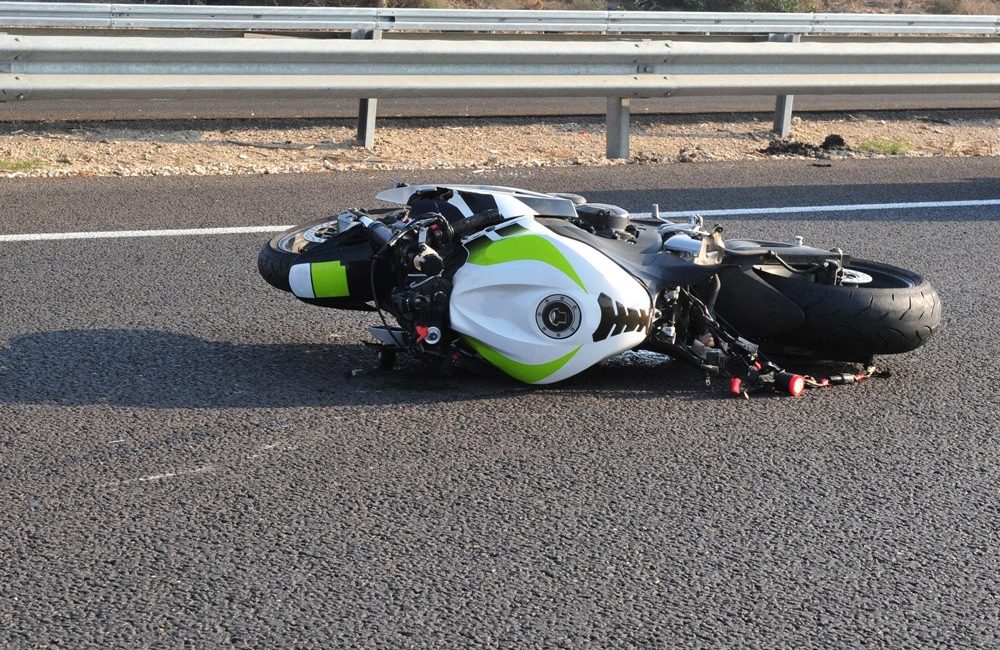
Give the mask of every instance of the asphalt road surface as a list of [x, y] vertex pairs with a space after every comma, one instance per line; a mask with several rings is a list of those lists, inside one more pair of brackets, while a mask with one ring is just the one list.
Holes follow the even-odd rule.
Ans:
[[[546, 647], [792, 646], [997, 647], [1000, 642], [1000, 457], [996, 359], [1000, 357], [1000, 284], [996, 242], [1000, 205], [751, 214], [718, 219], [732, 236], [793, 237], [919, 270], [936, 284], [944, 300], [944, 326], [925, 348], [884, 362], [892, 377], [792, 398], [760, 396], [744, 403], [675, 362], [630, 356], [615, 359], [557, 386], [533, 390], [508, 381], [438, 374], [408, 365], [388, 375], [344, 373], [371, 365], [362, 330], [373, 318], [309, 307], [267, 286], [255, 273], [256, 252], [266, 234], [3, 242], [0, 322], [0, 647], [25, 647]], [[827, 168], [806, 161], [542, 170], [481, 174], [405, 173], [409, 181], [463, 180], [576, 192], [641, 211], [657, 200], [665, 210], [963, 201], [1000, 199], [1000, 161], [984, 158], [837, 161]], [[365, 203], [395, 175], [358, 173], [261, 177], [22, 180], [0, 182], [0, 233], [282, 225]]]
[[[357, 116], [358, 100], [246, 99], [214, 100], [167, 100], [43, 101], [0, 104], [0, 121], [111, 120], [217, 118], [348, 118]], [[465, 117], [601, 115], [606, 114], [606, 100], [602, 98], [558, 99], [521, 98], [507, 99], [383, 99], [378, 102], [379, 117]], [[1000, 94], [929, 94], [878, 95], [800, 96], [794, 99], [795, 110], [800, 111], [922, 110], [927, 109], [1000, 109]], [[735, 97], [686, 97], [632, 100], [632, 114], [696, 114], [700, 113], [773, 112], [776, 99], [771, 96], [739, 96]]]

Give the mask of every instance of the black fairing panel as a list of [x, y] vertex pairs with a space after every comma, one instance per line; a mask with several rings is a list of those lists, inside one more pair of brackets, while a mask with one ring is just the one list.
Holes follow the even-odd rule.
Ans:
[[716, 312], [724, 321], [745, 337], [754, 338], [764, 338], [797, 328], [805, 321], [804, 312], [797, 305], [760, 278], [751, 270], [744, 271], [736, 268], [727, 268], [720, 273], [721, 289], [715, 304]]
[[[325, 307], [356, 310], [368, 310], [373, 309], [367, 303], [372, 300], [371, 281], [373, 250], [363, 227], [356, 227], [333, 236], [325, 242], [314, 245], [300, 255], [296, 263], [339, 261], [345, 266], [349, 296], [341, 298], [300, 299], [307, 303]], [[381, 281], [381, 274], [377, 274], [377, 282]]]
[[640, 234], [634, 243], [595, 235], [564, 219], [552, 218], [536, 218], [537, 222], [545, 226], [557, 234], [586, 244], [602, 252], [646, 286], [651, 295], [655, 296], [665, 289], [677, 286], [699, 284], [718, 272], [718, 266], [696, 265], [669, 254], [661, 253], [662, 238], [654, 227], [636, 225]]

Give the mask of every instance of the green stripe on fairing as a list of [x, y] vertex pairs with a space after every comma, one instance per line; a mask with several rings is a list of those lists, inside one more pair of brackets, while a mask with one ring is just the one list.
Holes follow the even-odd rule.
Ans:
[[314, 294], [315, 298], [329, 298], [346, 297], [350, 295], [347, 280], [346, 267], [339, 261], [311, 263], [310, 270]]
[[572, 359], [582, 346], [578, 346], [563, 356], [548, 362], [535, 365], [518, 362], [507, 357], [474, 338], [464, 337], [474, 350], [490, 363], [517, 380], [527, 383], [536, 383], [551, 376]]
[[538, 261], [549, 265], [561, 271], [578, 285], [586, 293], [587, 291], [582, 281], [569, 262], [553, 243], [541, 236], [530, 234], [513, 236], [490, 242], [484, 246], [475, 246], [470, 251], [468, 263], [484, 266], [516, 261]]

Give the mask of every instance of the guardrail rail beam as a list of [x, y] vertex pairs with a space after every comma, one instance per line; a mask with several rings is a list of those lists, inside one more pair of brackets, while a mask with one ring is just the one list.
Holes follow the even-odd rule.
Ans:
[[[643, 97], [758, 95], [1000, 92], [1000, 43], [990, 41], [922, 43], [611, 41], [596, 46], [591, 42], [527, 40], [519, 41], [418, 41], [402, 39], [176, 38], [121, 36], [60, 36], [0, 35], [0, 102], [45, 99], [160, 99], [261, 97], [350, 98], [604, 97], [608, 99], [607, 156], [628, 157], [629, 99]], [[373, 144], [374, 101], [363, 112], [362, 136], [367, 145]]]
[[0, 28], [24, 29], [93, 30], [261, 31], [275, 33], [329, 32], [359, 29], [393, 31], [518, 33], [522, 34], [579, 33], [617, 35], [640, 34], [756, 34], [783, 33], [867, 36], [880, 35], [1000, 35], [999, 16], [973, 15], [779, 13], [617, 11], [500, 10], [325, 7], [111, 4], [0, 1]]

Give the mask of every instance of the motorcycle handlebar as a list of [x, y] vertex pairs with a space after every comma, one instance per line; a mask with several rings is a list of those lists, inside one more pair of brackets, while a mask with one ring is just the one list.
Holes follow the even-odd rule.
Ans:
[[473, 215], [465, 219], [451, 223], [455, 237], [460, 237], [503, 222], [506, 218], [497, 210], [491, 209]]
[[365, 217], [361, 217], [360, 222], [365, 227], [370, 238], [376, 250], [382, 249], [390, 240], [394, 234], [392, 230], [381, 222]]
[[[507, 219], [497, 210], [491, 209], [473, 215], [469, 217], [451, 224], [451, 237], [460, 237], [503, 222]], [[360, 222], [365, 227], [374, 246], [377, 250], [383, 248], [395, 235], [394, 231], [381, 222], [365, 217], [361, 217]]]

